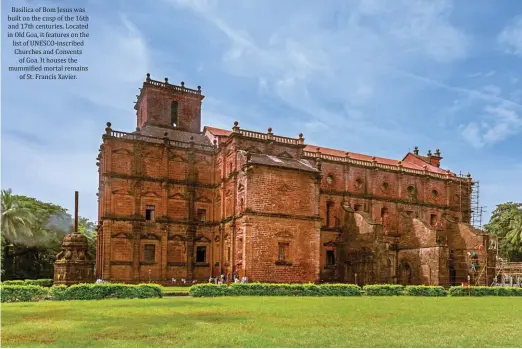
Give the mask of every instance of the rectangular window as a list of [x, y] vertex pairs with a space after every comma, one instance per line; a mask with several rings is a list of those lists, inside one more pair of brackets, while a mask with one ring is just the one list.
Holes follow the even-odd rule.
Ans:
[[148, 221], [154, 221], [155, 215], [155, 206], [153, 205], [146, 205], [145, 219]]
[[331, 223], [331, 216], [333, 204], [333, 202], [327, 202], [326, 205], [326, 227], [330, 227]]
[[281, 261], [286, 261], [288, 258], [288, 252], [289, 244], [287, 243], [279, 243], [278, 246], [278, 260]]
[[354, 211], [360, 212], [361, 210], [362, 212], [362, 205], [358, 204], [354, 205]]
[[197, 220], [202, 223], [206, 222], [206, 209], [198, 209], [197, 212]]
[[227, 261], [230, 262], [231, 258], [231, 249], [229, 246], [228, 248]]
[[430, 225], [435, 226], [435, 225], [437, 222], [437, 215], [435, 214], [431, 214], [430, 219]]
[[335, 252], [331, 250], [327, 250], [329, 251], [326, 251], [326, 265], [329, 266], [333, 266], [336, 264], [335, 257]]
[[197, 246], [196, 249], [196, 262], [198, 263], [202, 263], [206, 262], [206, 246]]
[[171, 106], [171, 122], [172, 126], [176, 127], [178, 122], [178, 105], [177, 101], [172, 101]]
[[148, 263], [154, 263], [155, 261], [155, 245], [153, 244], [145, 244], [144, 247], [144, 261]]

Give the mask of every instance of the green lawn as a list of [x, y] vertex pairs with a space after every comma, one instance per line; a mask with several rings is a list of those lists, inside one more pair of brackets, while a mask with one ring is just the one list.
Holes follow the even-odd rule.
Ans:
[[178, 298], [143, 300], [55, 301], [28, 303], [2, 304], [2, 347], [9, 347], [522, 347], [522, 299], [514, 297], [453, 298], [391, 297], [326, 297], [322, 298], [264, 297], [225, 297], [221, 298]]

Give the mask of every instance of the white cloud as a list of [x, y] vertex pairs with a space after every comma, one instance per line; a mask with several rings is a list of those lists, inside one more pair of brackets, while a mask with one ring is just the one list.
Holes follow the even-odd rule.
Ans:
[[[223, 6], [214, 1], [164, 0], [177, 9], [189, 10], [212, 25], [228, 39], [228, 45], [222, 53], [222, 62], [227, 72], [233, 75], [260, 80], [259, 91], [265, 95], [272, 94], [284, 101], [286, 105], [303, 114], [303, 122], [314, 120], [331, 129], [347, 129], [357, 138], [374, 131], [388, 139], [395, 139], [401, 134], [400, 127], [374, 123], [375, 113], [366, 113], [364, 109], [373, 108], [385, 101], [394, 105], [410, 89], [410, 85], [398, 85], [396, 76], [389, 67], [405, 70], [416, 63], [444, 64], [465, 58], [470, 50], [472, 42], [470, 37], [450, 22], [452, 2], [444, 0], [429, 0], [421, 1], [393, 0], [355, 1], [347, 5], [326, 6], [322, 3], [300, 2], [298, 7], [289, 4], [287, 8], [264, 2], [241, 2], [229, 7]], [[268, 23], [259, 13], [269, 13], [271, 18]], [[380, 111], [385, 115], [391, 112], [391, 107]], [[352, 113], [343, 113], [344, 108], [351, 109]]]
[[[149, 51], [145, 40], [140, 32], [130, 20], [120, 13], [119, 20], [109, 23], [101, 23], [97, 26], [101, 30], [91, 33], [90, 46], [85, 49], [85, 53], [82, 59], [89, 65], [89, 73], [82, 79], [82, 83], [76, 93], [79, 97], [86, 97], [96, 104], [128, 111], [129, 99], [129, 93], [132, 89], [137, 92], [137, 88], [145, 78], [145, 73], [149, 72]], [[154, 71], [150, 72], [154, 77]], [[115, 84], [119, 84], [116, 89]]]
[[498, 37], [498, 41], [504, 51], [508, 53], [517, 55], [522, 56], [522, 15], [514, 18], [501, 32]]
[[486, 106], [483, 111], [483, 118], [481, 123], [471, 122], [466, 125], [461, 125], [460, 130], [462, 137], [470, 144], [474, 147], [479, 148], [489, 144], [494, 144], [514, 135], [522, 130], [522, 115], [511, 106], [501, 103], [495, 106], [491, 105]]
[[480, 126], [476, 124], [478, 123], [472, 122], [468, 124], [468, 125], [460, 127], [461, 134], [466, 141], [473, 146], [477, 148], [480, 148], [484, 146], [484, 142], [482, 138], [480, 127]]

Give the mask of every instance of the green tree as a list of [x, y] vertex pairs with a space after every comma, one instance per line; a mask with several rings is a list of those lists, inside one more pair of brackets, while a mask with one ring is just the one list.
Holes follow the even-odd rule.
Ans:
[[516, 215], [510, 222], [508, 229], [509, 229], [506, 235], [506, 238], [508, 242], [515, 247], [518, 247], [518, 251], [522, 253], [522, 209], [520, 213], [520, 214]]
[[1, 231], [2, 237], [8, 241], [13, 241], [22, 237], [22, 235], [28, 236], [32, 236], [33, 233], [30, 227], [34, 222], [35, 218], [31, 211], [30, 207], [20, 200], [18, 196], [12, 194], [11, 189], [5, 190], [2, 189], [1, 194]]
[[11, 189], [5, 190], [1, 189], [1, 229], [2, 259], [2, 275], [8, 270], [12, 269], [12, 261], [11, 248], [14, 247], [13, 241], [14, 242], [20, 239], [26, 239], [33, 234], [31, 227], [34, 223], [35, 218], [32, 213], [29, 207], [19, 200], [17, 196], [13, 195]]
[[[72, 221], [71, 217], [64, 208], [58, 205], [42, 202], [33, 198], [12, 194], [11, 190], [2, 190], [2, 246], [3, 250], [2, 259], [2, 271], [4, 279], [31, 278], [52, 278], [55, 255], [59, 252], [61, 243], [65, 234], [69, 231]], [[4, 213], [11, 222], [4, 221]], [[19, 216], [15, 215], [15, 212], [22, 212]], [[11, 219], [11, 217], [23, 217], [15, 219]]]
[[88, 253], [90, 258], [95, 258], [96, 252], [96, 237], [97, 239], [96, 230], [96, 224], [88, 219], [84, 217], [79, 217], [78, 229], [80, 233], [87, 237], [88, 241]]
[[506, 202], [508, 203], [499, 204], [493, 212], [489, 223], [484, 226], [484, 227], [489, 234], [495, 235], [501, 238], [499, 246], [500, 252], [504, 257], [514, 261], [522, 261], [522, 203]]

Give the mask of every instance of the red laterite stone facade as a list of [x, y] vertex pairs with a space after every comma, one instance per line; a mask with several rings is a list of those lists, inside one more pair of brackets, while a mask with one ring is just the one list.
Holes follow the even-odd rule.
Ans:
[[[486, 271], [494, 262], [487, 237], [470, 225], [472, 180], [440, 168], [440, 151], [421, 157], [417, 149], [400, 160], [379, 158], [306, 144], [301, 133], [297, 138], [277, 136], [269, 128], [267, 133], [242, 130], [237, 121], [230, 131], [206, 126], [201, 131], [201, 106], [204, 96], [197, 90], [153, 80], [148, 75], [136, 103], [137, 127], [135, 132], [114, 131], [108, 123], [99, 155], [99, 216], [96, 275], [105, 280], [134, 283], [151, 281], [168, 284], [173, 280], [202, 281], [223, 274], [245, 276], [251, 281], [274, 282], [342, 282], [363, 284], [384, 283], [448, 285], [468, 281], [485, 284], [493, 277]], [[477, 253], [474, 261], [476, 272], [470, 269], [470, 254]]]

